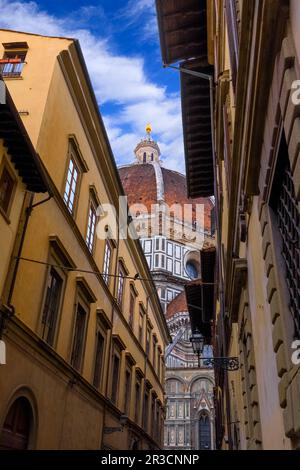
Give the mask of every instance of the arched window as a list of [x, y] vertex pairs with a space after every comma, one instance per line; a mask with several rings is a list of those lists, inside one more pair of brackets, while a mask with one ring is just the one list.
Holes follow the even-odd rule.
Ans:
[[151, 154], [151, 161], [155, 160], [154, 159], [154, 156], [152, 152]]
[[146, 163], [147, 161], [147, 157], [146, 152], [144, 152], [143, 157], [143, 163]]
[[186, 263], [186, 268], [185, 268], [187, 273], [189, 277], [193, 280], [197, 279], [199, 276], [199, 275], [196, 264], [192, 261], [191, 260]]
[[203, 412], [200, 416], [199, 423], [199, 450], [210, 450], [211, 448], [211, 433], [210, 420], [208, 414], [204, 413]]
[[9, 409], [2, 428], [0, 436], [0, 449], [10, 449], [21, 450], [28, 449], [29, 439], [33, 420], [33, 416], [31, 406], [28, 400], [24, 396], [16, 399]]

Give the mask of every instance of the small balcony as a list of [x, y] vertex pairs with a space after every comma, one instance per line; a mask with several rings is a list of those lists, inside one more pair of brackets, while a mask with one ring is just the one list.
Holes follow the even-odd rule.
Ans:
[[20, 77], [24, 66], [25, 62], [18, 58], [14, 59], [10, 59], [9, 58], [5, 59], [0, 59], [0, 73], [1, 73], [3, 77], [10, 77], [14, 78], [16, 77]]

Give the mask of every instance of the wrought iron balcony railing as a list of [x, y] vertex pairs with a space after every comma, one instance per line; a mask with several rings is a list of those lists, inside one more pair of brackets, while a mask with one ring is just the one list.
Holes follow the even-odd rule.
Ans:
[[1, 73], [3, 77], [17, 77], [21, 76], [21, 75], [25, 62], [20, 60], [21, 59], [0, 59], [0, 73]]

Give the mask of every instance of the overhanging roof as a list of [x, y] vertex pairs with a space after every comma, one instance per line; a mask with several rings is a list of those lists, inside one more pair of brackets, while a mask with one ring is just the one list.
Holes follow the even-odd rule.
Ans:
[[212, 336], [211, 327], [211, 321], [213, 320], [214, 312], [215, 273], [216, 252], [214, 247], [201, 251], [201, 271], [202, 279], [191, 282], [185, 285], [185, 289], [188, 307], [191, 323], [192, 332], [198, 329], [208, 342]]
[[[188, 196], [192, 198], [214, 196], [214, 183], [211, 126], [211, 111], [209, 81], [199, 77], [191, 76], [182, 70], [181, 75], [181, 86], [182, 108], [186, 168]], [[207, 0], [156, 0], [156, 5], [159, 29], [162, 58], [165, 66], [180, 61], [180, 68], [213, 75], [214, 68], [209, 65], [208, 56], [207, 23]]]
[[196, 281], [193, 281], [185, 285], [185, 289], [188, 307], [191, 324], [191, 329], [193, 333], [197, 329], [208, 341], [211, 337], [211, 323], [203, 320], [204, 312], [204, 308], [205, 294], [204, 292], [205, 286], [203, 286], [201, 279]]
[[201, 58], [207, 61], [207, 35], [206, 0], [156, 0], [156, 6], [159, 29], [162, 58], [164, 64], [170, 64], [175, 62], [192, 58]]
[[[190, 75], [182, 71], [181, 74], [181, 88], [182, 114], [185, 154], [188, 196], [192, 198], [207, 197], [214, 195], [214, 177], [212, 151], [211, 115], [210, 92], [210, 84], [208, 80]], [[213, 67], [209, 66], [203, 67], [199, 60], [185, 61], [181, 65], [182, 69], [187, 69], [211, 75], [213, 74]]]
[[28, 190], [33, 192], [42, 193], [47, 191], [47, 186], [44, 178], [41, 164], [25, 128], [6, 86], [0, 75], [0, 139], [4, 139], [4, 145], [7, 149], [13, 163]]

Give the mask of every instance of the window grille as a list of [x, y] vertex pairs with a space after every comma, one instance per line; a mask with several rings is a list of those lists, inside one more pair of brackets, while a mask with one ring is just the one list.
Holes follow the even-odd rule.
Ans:
[[286, 279], [290, 297], [290, 309], [294, 320], [296, 337], [300, 337], [300, 249], [300, 220], [294, 185], [290, 168], [289, 162], [288, 162], [282, 175], [282, 184], [279, 193], [276, 210], [279, 230], [282, 238], [282, 254], [285, 261], [286, 271]]

